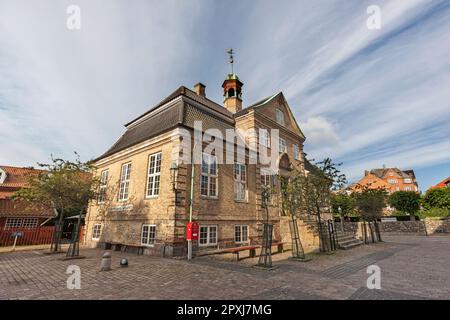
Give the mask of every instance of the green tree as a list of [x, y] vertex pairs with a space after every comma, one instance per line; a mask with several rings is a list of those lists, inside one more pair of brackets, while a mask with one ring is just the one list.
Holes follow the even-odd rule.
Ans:
[[344, 217], [346, 217], [352, 214], [354, 210], [355, 205], [354, 204], [354, 200], [351, 196], [346, 193], [345, 193], [339, 192], [341, 193], [333, 194], [331, 197], [331, 206], [333, 214], [338, 215], [339, 215], [341, 222], [341, 228], [344, 232], [343, 227]]
[[42, 170], [39, 174], [30, 176], [27, 188], [23, 188], [16, 192], [14, 199], [26, 201], [31, 205], [39, 204], [54, 211], [56, 219], [56, 229], [52, 240], [51, 251], [56, 252], [60, 251], [61, 247], [61, 240], [64, 221], [64, 217], [69, 213], [77, 212], [79, 215], [71, 246], [68, 251], [68, 255], [78, 255], [78, 245], [80, 232], [81, 216], [86, 212], [89, 201], [97, 197], [98, 179], [94, 178], [92, 174], [95, 169], [91, 161], [85, 162], [81, 162], [77, 153], [75, 161], [70, 161], [52, 157], [52, 162], [48, 164], [38, 163], [39, 168]]
[[407, 213], [410, 215], [412, 221], [416, 220], [415, 219], [415, 214], [419, 211], [420, 207], [421, 198], [419, 193], [412, 191], [398, 191], [393, 193], [389, 196], [388, 201], [389, 205], [399, 211]]
[[444, 187], [446, 188], [441, 188], [429, 189], [423, 197], [422, 201], [422, 205], [427, 209], [438, 208], [450, 210], [450, 187]]
[[329, 158], [327, 158], [322, 161], [314, 163], [313, 170], [306, 175], [300, 175], [294, 191], [299, 194], [296, 196], [299, 203], [299, 208], [311, 215], [316, 216], [318, 223], [320, 243], [320, 251], [326, 251], [323, 226], [322, 225], [322, 213], [329, 212], [331, 195], [334, 191], [342, 189], [347, 181], [345, 175], [341, 173], [338, 167], [342, 164], [336, 164]]
[[[386, 201], [388, 193], [384, 188], [370, 188], [367, 186], [362, 186], [360, 185], [356, 187], [356, 191], [352, 195], [355, 202], [355, 206], [357, 210], [361, 216], [364, 222], [364, 229], [365, 227], [365, 222], [368, 221], [370, 226], [370, 222], [373, 222], [375, 226], [378, 239], [381, 241], [381, 236], [379, 232], [377, 221], [382, 215], [383, 210], [386, 206]], [[373, 237], [373, 231], [372, 233], [372, 239]]]

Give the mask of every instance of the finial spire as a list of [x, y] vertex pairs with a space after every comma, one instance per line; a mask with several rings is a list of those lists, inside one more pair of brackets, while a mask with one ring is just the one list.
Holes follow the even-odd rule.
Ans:
[[231, 48], [227, 50], [227, 52], [229, 55], [229, 62], [231, 66], [231, 74], [234, 74], [234, 66], [233, 49]]

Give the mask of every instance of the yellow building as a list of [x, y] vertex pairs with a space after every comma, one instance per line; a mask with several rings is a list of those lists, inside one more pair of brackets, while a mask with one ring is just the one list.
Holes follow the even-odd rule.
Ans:
[[[185, 253], [185, 229], [192, 209], [192, 219], [200, 224], [200, 239], [193, 244], [195, 249], [255, 244], [260, 242], [266, 211], [261, 208], [261, 193], [263, 185], [277, 186], [276, 178], [278, 174], [286, 174], [294, 169], [304, 172], [305, 160], [303, 150], [304, 137], [283, 94], [280, 92], [244, 108], [242, 104], [242, 90], [243, 84], [235, 74], [229, 74], [223, 82], [224, 104], [220, 105], [206, 97], [205, 85], [199, 83], [191, 90], [182, 86], [147, 112], [127, 124], [125, 132], [112, 147], [95, 161], [102, 181], [101, 194], [98, 201], [91, 203], [86, 220], [86, 242], [92, 246], [103, 247], [118, 244], [143, 248], [146, 254], [171, 255], [181, 255]], [[201, 163], [194, 164], [194, 171], [189, 161], [182, 161], [200, 146], [194, 142], [194, 121], [201, 121], [202, 133], [208, 138], [208, 132], [219, 132], [226, 136], [226, 132], [240, 130], [253, 133], [240, 139], [246, 143], [243, 153], [244, 161], [221, 162], [219, 158], [226, 158], [226, 148], [230, 143], [223, 142], [224, 152], [215, 150], [211, 155], [205, 154], [208, 144], [203, 139]], [[269, 221], [274, 224], [274, 240], [279, 241], [285, 239], [280, 222], [282, 218], [277, 197], [273, 194], [269, 207]], [[279, 149], [270, 165], [251, 162], [251, 143], [266, 146], [269, 152]], [[233, 140], [233, 159], [240, 153], [237, 147], [239, 140]], [[189, 152], [182, 151], [187, 142]], [[193, 186], [191, 206], [191, 182]], [[186, 131], [192, 136], [186, 138]]]

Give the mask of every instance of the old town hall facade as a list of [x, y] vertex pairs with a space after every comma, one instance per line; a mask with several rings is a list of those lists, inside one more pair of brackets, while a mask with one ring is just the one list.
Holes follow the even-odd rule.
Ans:
[[[199, 239], [195, 244], [195, 249], [225, 247], [260, 243], [263, 223], [266, 218], [266, 210], [261, 208], [261, 192], [264, 184], [276, 189], [278, 176], [292, 170], [303, 172], [308, 164], [303, 153], [304, 137], [282, 92], [280, 92], [247, 107], [242, 106], [242, 83], [236, 74], [229, 73], [223, 83], [224, 103], [220, 105], [206, 97], [205, 86], [199, 82], [192, 90], [182, 86], [147, 112], [125, 125], [126, 131], [113, 146], [95, 161], [101, 183], [99, 199], [91, 203], [86, 219], [86, 243], [93, 247], [108, 247], [120, 245], [141, 250], [145, 253], [170, 256], [184, 254], [186, 246], [185, 235], [187, 223], [190, 217], [199, 224]], [[260, 134], [254, 138], [269, 149], [274, 142], [270, 137], [271, 129], [279, 129], [277, 170], [269, 169], [263, 165], [246, 163], [220, 164], [210, 159], [194, 166], [193, 171], [190, 164], [178, 164], [173, 161], [180, 139], [174, 139], [180, 130], [194, 131], [194, 121], [201, 121], [203, 130], [214, 128], [223, 132], [228, 129], [255, 130]], [[270, 199], [269, 218], [274, 225], [274, 241], [280, 240], [286, 230], [280, 226], [282, 214], [278, 198], [275, 193]]]

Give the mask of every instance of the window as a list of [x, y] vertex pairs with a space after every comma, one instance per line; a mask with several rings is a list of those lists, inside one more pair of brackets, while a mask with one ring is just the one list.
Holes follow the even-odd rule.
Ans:
[[104, 203], [106, 199], [106, 195], [108, 178], [109, 172], [108, 170], [105, 170], [101, 172], [100, 183], [98, 198], [98, 203]]
[[22, 225], [22, 219], [20, 218], [7, 218], [5, 224], [5, 229], [14, 228], [20, 228]]
[[405, 178], [404, 181], [404, 183], [412, 183], [412, 179], [408, 178]]
[[97, 240], [100, 239], [102, 225], [100, 224], [94, 224], [92, 234], [92, 238], [93, 240]]
[[248, 242], [248, 226], [246, 225], [236, 225], [235, 228], [235, 242], [238, 243], [243, 243]]
[[201, 246], [205, 246], [216, 245], [217, 243], [217, 226], [211, 226], [202, 225], [199, 229], [199, 245]]
[[121, 201], [125, 201], [128, 199], [129, 191], [130, 177], [131, 167], [131, 163], [127, 163], [127, 164], [122, 165], [119, 190], [118, 200]]
[[147, 185], [147, 189], [146, 196], [149, 197], [155, 197], [159, 195], [160, 182], [161, 162], [161, 153], [157, 153], [149, 156], [148, 174]]
[[285, 125], [284, 113], [279, 109], [276, 109], [276, 119], [277, 123], [283, 126]]
[[397, 182], [397, 180], [395, 179], [388, 179], [388, 183], [392, 184], [396, 184]]
[[404, 186], [404, 191], [412, 191], [412, 188], [410, 186], [406, 186], [405, 188]]
[[259, 132], [259, 143], [264, 146], [268, 148], [269, 146], [270, 148], [270, 137], [269, 133], [267, 129], [261, 129], [260, 127]]
[[22, 227], [25, 228], [36, 228], [38, 225], [38, 218], [24, 218], [23, 221]]
[[296, 160], [300, 160], [300, 150], [299, 145], [295, 144], [293, 146], [294, 155], [294, 159]]
[[279, 152], [282, 153], [286, 153], [287, 150], [285, 138], [284, 140], [283, 138], [279, 137]]
[[[275, 177], [276, 177], [274, 173], [269, 169], [265, 168], [262, 168], [260, 173], [261, 179], [261, 186], [263, 187], [267, 187], [271, 189], [273, 195], [273, 190], [275, 187], [276, 182]], [[273, 198], [274, 197], [270, 196], [269, 203], [273, 203]]]
[[247, 192], [246, 191], [246, 165], [235, 163], [234, 166], [234, 199], [237, 201], [245, 201]]
[[145, 224], [142, 226], [141, 239], [141, 244], [144, 245], [150, 246], [155, 244], [156, 234], [156, 225]]
[[201, 195], [211, 197], [217, 197], [217, 160], [215, 156], [204, 153], [202, 154], [201, 177]]

